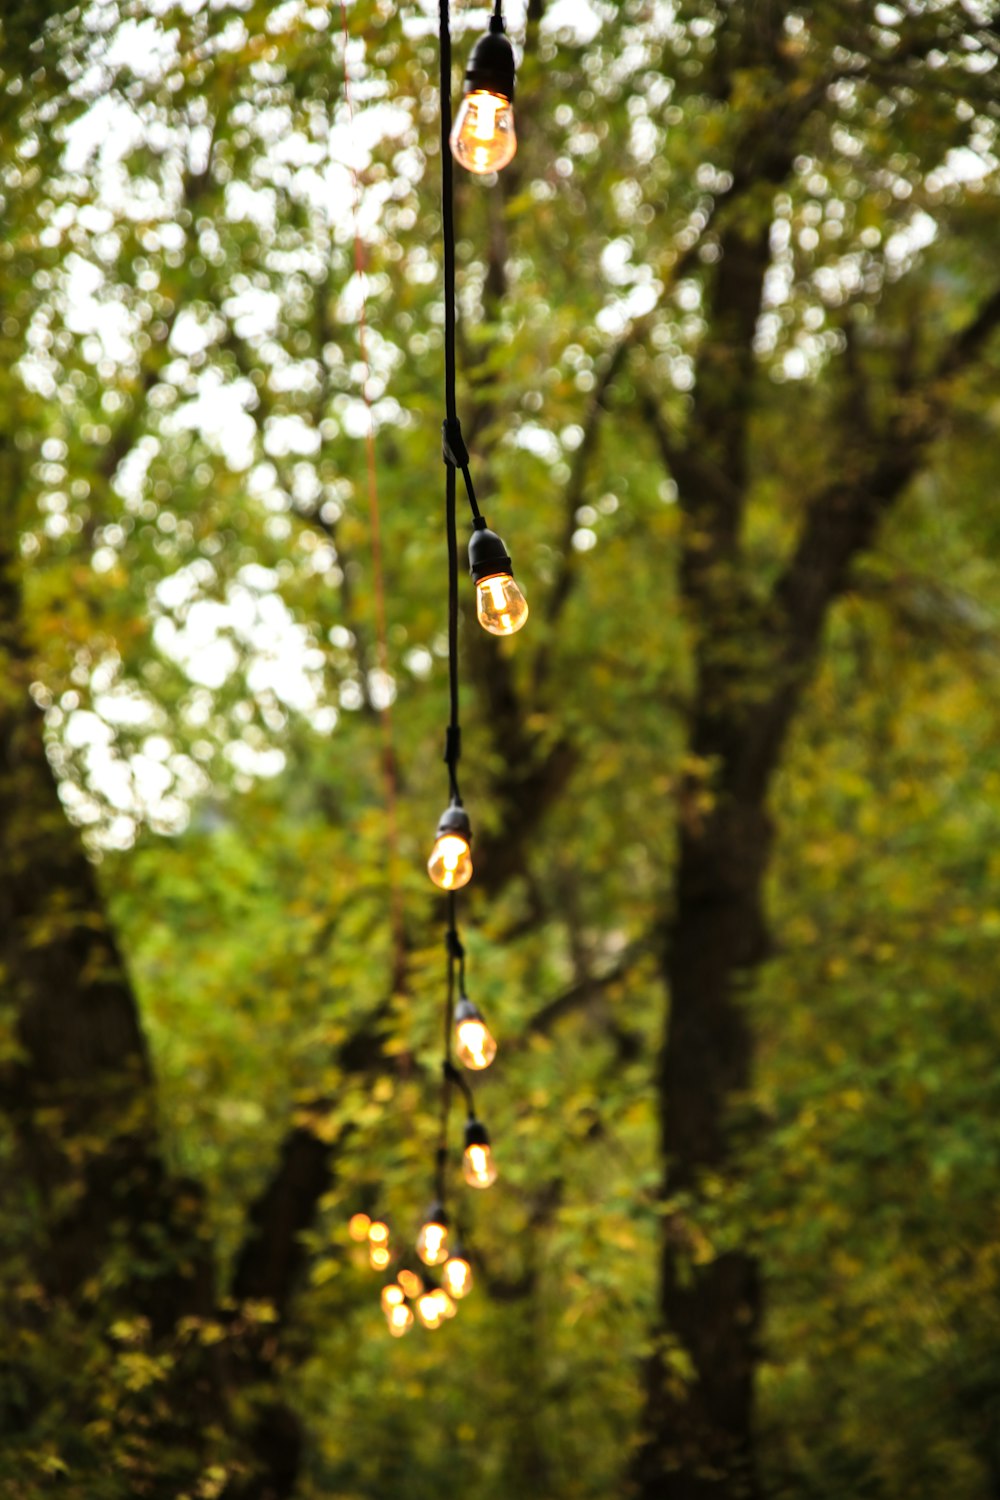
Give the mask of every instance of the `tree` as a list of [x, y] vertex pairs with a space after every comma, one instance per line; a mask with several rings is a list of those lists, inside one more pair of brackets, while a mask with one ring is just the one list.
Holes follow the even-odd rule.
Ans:
[[[435, 262], [433, 43], [390, 7], [358, 5], [350, 13], [355, 84], [373, 145], [362, 175], [374, 406], [392, 624], [391, 685], [375, 665], [357, 358], [357, 305], [343, 93], [324, 7], [70, 13], [45, 41], [52, 95], [15, 104], [9, 174], [19, 238], [3, 293], [13, 326], [4, 454], [28, 572], [5, 568], [5, 640], [13, 664], [5, 743], [19, 748], [5, 822], [17, 1057], [5, 1084], [24, 1186], [60, 1189], [31, 1232], [47, 1236], [45, 1303], [15, 1322], [35, 1387], [17, 1399], [15, 1466], [66, 1463], [93, 1495], [94, 1450], [66, 1459], [60, 1430], [91, 1433], [121, 1392], [108, 1494], [215, 1485], [290, 1495], [295, 1485], [438, 1492], [442, 1464], [386, 1388], [382, 1354], [366, 1351], [339, 1408], [359, 1437], [350, 1452], [314, 1437], [304, 1470], [299, 1408], [321, 1433], [330, 1371], [353, 1335], [357, 1279], [329, 1222], [365, 1190], [412, 1196], [430, 1147], [421, 1102], [440, 958], [419, 855], [439, 798], [440, 630]], [[766, 1121], [768, 1089], [796, 1098], [796, 1068], [779, 1052], [755, 1087], [756, 971], [771, 950], [764, 913], [777, 777], [795, 775], [797, 724], [824, 725], [809, 685], [822, 670], [864, 677], [836, 635], [845, 594], [874, 617], [907, 588], [868, 569], [887, 517], [958, 463], [981, 496], [999, 298], [989, 252], [995, 205], [995, 49], [989, 18], [955, 6], [862, 14], [841, 6], [597, 7], [589, 37], [530, 5], [518, 98], [520, 154], [492, 191], [461, 184], [466, 430], [485, 492], [531, 588], [530, 632], [510, 655], [465, 629], [476, 706], [468, 753], [479, 833], [477, 974], [524, 997], [510, 1005], [508, 1091], [510, 1198], [476, 1229], [490, 1305], [469, 1333], [513, 1348], [493, 1381], [513, 1447], [487, 1479], [464, 1432], [474, 1354], [444, 1415], [467, 1488], [571, 1493], [585, 1452], [597, 1494], [615, 1485], [628, 1426], [642, 1431], [631, 1473], [642, 1500], [823, 1484], [770, 1410], [757, 1456], [752, 1407], [762, 1339], [759, 1264], [820, 1270]], [[56, 805], [34, 700], [44, 707], [64, 800], [89, 832], [138, 981], [138, 1009], [88, 867]], [[398, 869], [386, 871], [377, 704], [392, 687], [402, 786]], [[806, 921], [790, 888], [805, 815], [834, 801], [813, 767], [790, 802], [778, 920]], [[601, 1444], [563, 1450], [541, 1414], [550, 1359]], [[633, 1287], [634, 1261], [656, 1254], [660, 1279], [641, 1415], [619, 1365], [634, 1359], [650, 1284]], [[64, 1348], [88, 1349], [87, 1391], [44, 1370], [34, 1318]], [[591, 1368], [555, 1321], [567, 1296], [608, 1334]], [[173, 830], [212, 788], [187, 835], [114, 857], [138, 823]], [[299, 629], [297, 691], [266, 660], [274, 632]], [[972, 535], [933, 595], [935, 628], [983, 540]], [[971, 1478], [996, 1462], [978, 1416], [957, 1446]], [[94, 1003], [115, 1018], [72, 1049], [52, 1048]], [[140, 1011], [155, 1045], [169, 1128], [157, 1130]], [[792, 1125], [824, 1164], [821, 1203], [840, 1202], [832, 1148]], [[982, 1219], [963, 1217], [978, 1285], [990, 1284]], [[907, 557], [934, 528], [920, 514], [893, 536]], [[911, 1222], [934, 1264], [927, 1197], [915, 1194]], [[388, 885], [403, 883], [406, 931], [390, 930]], [[655, 1026], [664, 1046], [655, 1091], [644, 1056]], [[230, 1090], [234, 1104], [267, 1101], [224, 1122], [212, 1106]], [[778, 1297], [773, 1350], [799, 1304]], [[289, 773], [252, 790], [276, 748]], [[566, 1286], [545, 1273], [545, 1246], [558, 1245]], [[24, 1260], [14, 1257], [10, 1300], [24, 1299]], [[964, 1327], [969, 1303], [959, 1291], [947, 1326]], [[859, 715], [858, 738], [881, 733], [875, 711]], [[125, 796], [120, 768], [156, 791]], [[214, 1418], [196, 1433], [191, 1394]], [[987, 1374], [970, 1401], [991, 1410]], [[73, 1109], [52, 1115], [53, 1082]], [[787, 962], [778, 989], [800, 999]]]

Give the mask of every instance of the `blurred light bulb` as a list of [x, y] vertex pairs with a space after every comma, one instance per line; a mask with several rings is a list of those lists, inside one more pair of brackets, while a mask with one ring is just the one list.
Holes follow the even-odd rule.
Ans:
[[511, 574], [497, 574], [478, 581], [476, 588], [477, 616], [483, 628], [494, 635], [509, 636], [521, 629], [528, 619], [529, 609], [525, 597]]
[[405, 1301], [404, 1291], [398, 1283], [392, 1283], [382, 1288], [381, 1299], [382, 1310], [388, 1315], [392, 1308], [400, 1306]]
[[456, 1044], [457, 1055], [464, 1066], [473, 1071], [480, 1071], [488, 1068], [496, 1056], [497, 1044], [485, 1023], [480, 1011], [467, 997], [461, 996], [455, 1010]]
[[457, 890], [468, 883], [473, 873], [470, 847], [467, 839], [458, 834], [447, 833], [437, 838], [427, 865], [429, 875], [434, 884], [445, 891]]
[[368, 1215], [364, 1213], [356, 1213], [350, 1218], [348, 1226], [350, 1237], [357, 1242], [364, 1242], [368, 1237], [371, 1221]]
[[412, 1299], [420, 1295], [423, 1290], [423, 1280], [419, 1275], [408, 1269], [403, 1268], [398, 1275], [398, 1281], [406, 1297]]
[[491, 1148], [487, 1145], [474, 1144], [467, 1147], [463, 1156], [463, 1174], [468, 1185], [477, 1188], [488, 1188], [497, 1180], [498, 1172], [492, 1158]]
[[463, 1174], [468, 1185], [477, 1188], [488, 1188], [497, 1180], [498, 1172], [493, 1162], [490, 1144], [490, 1136], [485, 1126], [475, 1116], [466, 1120], [464, 1135]]
[[417, 1315], [424, 1327], [432, 1330], [440, 1327], [443, 1321], [454, 1316], [456, 1311], [454, 1303], [447, 1293], [439, 1286], [425, 1291], [416, 1301]]
[[473, 1281], [471, 1268], [468, 1262], [462, 1254], [456, 1253], [449, 1258], [442, 1270], [442, 1281], [445, 1289], [453, 1299], [459, 1300], [468, 1294], [472, 1287]]
[[440, 1201], [435, 1201], [430, 1207], [418, 1234], [416, 1244], [417, 1252], [424, 1264], [430, 1266], [443, 1263], [448, 1257], [448, 1242], [449, 1222], [448, 1217]]
[[440, 1328], [443, 1316], [433, 1292], [429, 1291], [424, 1293], [417, 1299], [416, 1304], [417, 1315], [424, 1327], [430, 1329]]
[[387, 1319], [389, 1330], [393, 1337], [399, 1338], [405, 1335], [413, 1325], [414, 1321], [413, 1313], [406, 1304], [402, 1303], [391, 1307], [387, 1313]]
[[438, 1287], [434, 1294], [436, 1298], [443, 1317], [449, 1319], [455, 1317], [457, 1313], [457, 1308], [455, 1303], [443, 1287]]
[[422, 1227], [417, 1237], [416, 1246], [417, 1252], [424, 1264], [431, 1266], [440, 1264], [447, 1259], [448, 1228], [446, 1224], [433, 1220], [428, 1220]]
[[479, 175], [502, 170], [515, 156], [517, 144], [512, 103], [510, 99], [486, 89], [478, 89], [464, 95], [450, 138], [451, 149], [458, 162], [472, 173]]
[[384, 1245], [388, 1244], [389, 1238], [389, 1230], [387, 1225], [382, 1221], [377, 1220], [370, 1222], [367, 1230], [367, 1236], [372, 1245]]
[[385, 1246], [371, 1244], [369, 1250], [369, 1258], [371, 1267], [376, 1270], [384, 1270], [388, 1267], [391, 1257], [389, 1249]]

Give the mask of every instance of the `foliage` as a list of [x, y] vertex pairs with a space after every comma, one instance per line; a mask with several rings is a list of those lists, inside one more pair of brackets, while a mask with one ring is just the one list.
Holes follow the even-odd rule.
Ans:
[[[661, 1240], [680, 1224], [689, 1279], [738, 1247], [759, 1255], [767, 1290], [757, 1421], [764, 1494], [980, 1500], [1000, 1483], [996, 1018], [990, 1002], [997, 902], [996, 342], [940, 374], [940, 363], [996, 293], [996, 34], [973, 7], [616, 5], [530, 6], [517, 102], [520, 154], [497, 186], [458, 183], [465, 425], [487, 513], [509, 541], [533, 616], [514, 644], [484, 643], [463, 605], [463, 670], [470, 685], [464, 775], [482, 857], [470, 903], [469, 976], [503, 1049], [481, 1093], [502, 1166], [501, 1186], [468, 1211], [478, 1289], [442, 1334], [390, 1342], [347, 1215], [377, 1201], [406, 1240], [430, 1190], [442, 964], [441, 913], [421, 870], [445, 785], [439, 754], [445, 703], [435, 8], [358, 0], [348, 8], [354, 124], [348, 119], [338, 5], [97, 3], [67, 10], [24, 3], [3, 19], [0, 446], [7, 539], [18, 538], [16, 622], [31, 676], [64, 806], [96, 865], [153, 1059], [159, 1146], [192, 1238], [142, 1253], [122, 1235], [86, 1283], [61, 1296], [46, 1276], [47, 1190], [20, 1166], [17, 1128], [2, 1137], [0, 1487], [12, 1495], [284, 1494], [421, 1499], [458, 1487], [481, 1500], [543, 1493], [573, 1500], [623, 1493], [642, 1427], [642, 1360], [658, 1349], [677, 1392], [693, 1381], [690, 1352], [658, 1322]], [[663, 1202], [658, 1079], [667, 937], [677, 905], [678, 844], [719, 807], [717, 768], [689, 733], [703, 686], [704, 627], [685, 592], [702, 537], [690, 499], [736, 482], [726, 439], [747, 423], [743, 573], [715, 577], [722, 673], [753, 706], [773, 685], [771, 591], [793, 554], [810, 498], [842, 471], [861, 488], [885, 430], [915, 450], [897, 505], [843, 582], [770, 799], [778, 834], [768, 886], [774, 950], [737, 980], [759, 1044], [754, 1084], [734, 1103], [739, 1151]], [[251, 1279], [254, 1214], [303, 1136], [323, 1155], [301, 1233], [264, 1216], [289, 1275]], [[748, 351], [719, 335], [715, 289], [736, 244], [764, 245], [768, 269]], [[154, 1328], [133, 1285], [205, 1253], [213, 1281], [166, 1330]], [[365, 468], [366, 388], [372, 400], [389, 626], [387, 676], [380, 667]], [[295, 1421], [306, 1435], [291, 1478], [240, 1491]], [[369, 371], [360, 350], [353, 184], [365, 246]], [[390, 699], [398, 810], [388, 813], [380, 708]], [[726, 413], [694, 469], [685, 443], [707, 410]], [[21, 1055], [14, 992], [2, 1061]], [[484, 18], [459, 10], [460, 52]]]

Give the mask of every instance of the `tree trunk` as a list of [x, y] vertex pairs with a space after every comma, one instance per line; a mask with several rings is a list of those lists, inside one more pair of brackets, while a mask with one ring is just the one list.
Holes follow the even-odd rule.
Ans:
[[[751, 1084], [753, 1039], [737, 994], [739, 978], [764, 957], [765, 935], [761, 912], [761, 889], [771, 840], [769, 822], [760, 805], [723, 800], [703, 825], [688, 818], [680, 836], [675, 913], [668, 930], [663, 965], [671, 1000], [659, 1079], [659, 1110], [666, 1171], [665, 1200], [696, 1190], [702, 1172], [725, 1170], [728, 1155], [727, 1116], [731, 1101]], [[662, 1250], [660, 1288], [661, 1341], [646, 1364], [646, 1428], [636, 1470], [641, 1500], [700, 1500], [704, 1497], [751, 1497], [758, 1494], [753, 1462], [752, 1397], [761, 1303], [756, 1266], [750, 1256], [733, 1252], [699, 1265], [683, 1213], [676, 1209], [667, 1215]]]

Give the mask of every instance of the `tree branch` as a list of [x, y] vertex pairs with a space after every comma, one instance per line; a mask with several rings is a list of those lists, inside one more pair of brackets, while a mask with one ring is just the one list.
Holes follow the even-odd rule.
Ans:
[[1000, 289], [989, 297], [976, 316], [953, 338], [935, 365], [935, 374], [922, 391], [912, 393], [873, 448], [852, 451], [839, 474], [807, 503], [798, 544], [774, 589], [768, 614], [775, 646], [771, 667], [775, 688], [750, 717], [739, 755], [743, 795], [760, 796], [776, 765], [789, 724], [815, 653], [830, 604], [846, 588], [854, 559], [871, 544], [881, 518], [900, 497], [922, 466], [928, 448], [940, 433], [949, 413], [948, 386], [979, 357], [1000, 322]]

